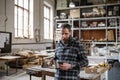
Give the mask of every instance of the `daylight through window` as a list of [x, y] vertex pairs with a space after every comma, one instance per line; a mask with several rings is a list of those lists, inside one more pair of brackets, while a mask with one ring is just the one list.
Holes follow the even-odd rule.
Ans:
[[53, 39], [53, 30], [52, 23], [51, 20], [52, 22], [51, 17], [52, 17], [51, 12], [51, 7], [50, 7], [46, 5], [44, 5], [44, 39]]
[[15, 37], [16, 38], [24, 38], [28, 39], [33, 38], [33, 0], [15, 0], [15, 4], [14, 11], [15, 15], [14, 13], [14, 21], [15, 19], [14, 23]]

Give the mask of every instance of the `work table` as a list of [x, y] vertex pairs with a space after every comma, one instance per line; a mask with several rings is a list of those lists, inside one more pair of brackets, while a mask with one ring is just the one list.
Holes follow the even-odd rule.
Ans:
[[[28, 71], [32, 71], [38, 73], [39, 71], [40, 75], [36, 75], [42, 77], [42, 80], [46, 80], [46, 76], [49, 76], [54, 77], [54, 76], [56, 69], [48, 68], [41, 68], [41, 66], [37, 66], [35, 67], [27, 68], [27, 73], [31, 76], [32, 76], [30, 72]], [[86, 73], [85, 70], [81, 70], [79, 75], [81, 79], [82, 80], [82, 79], [89, 80], [96, 80], [100, 78], [102, 74], [106, 72], [108, 69], [106, 68], [101, 68], [101, 71], [100, 69], [98, 73]], [[31, 78], [29, 79], [31, 80]], [[34, 76], [35, 76], [35, 75], [34, 74]]]

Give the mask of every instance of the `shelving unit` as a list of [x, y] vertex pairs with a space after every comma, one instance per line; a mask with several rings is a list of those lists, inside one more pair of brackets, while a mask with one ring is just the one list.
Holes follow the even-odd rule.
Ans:
[[[120, 9], [120, 4], [119, 0], [118, 1], [114, 3], [98, 4], [94, 5], [90, 5], [78, 6], [70, 8], [71, 7], [62, 8], [58, 8], [56, 9], [57, 13], [56, 15], [58, 18], [56, 20], [57, 25], [56, 26], [56, 31], [58, 31], [58, 25], [64, 23], [69, 23], [72, 27], [72, 36], [77, 38], [78, 40], [82, 40], [83, 42], [87, 42], [90, 46], [92, 41], [95, 44], [101, 44], [107, 46], [110, 44], [110, 45], [119, 44], [120, 40]], [[74, 14], [75, 16], [72, 15]], [[79, 12], [79, 16], [78, 14]], [[60, 27], [59, 28], [60, 30]]]

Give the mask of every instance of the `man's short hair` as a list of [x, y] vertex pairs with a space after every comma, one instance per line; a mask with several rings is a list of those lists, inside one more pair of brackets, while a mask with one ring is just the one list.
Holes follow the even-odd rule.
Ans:
[[62, 29], [67, 28], [70, 32], [71, 30], [71, 25], [67, 24], [63, 24], [61, 27]]

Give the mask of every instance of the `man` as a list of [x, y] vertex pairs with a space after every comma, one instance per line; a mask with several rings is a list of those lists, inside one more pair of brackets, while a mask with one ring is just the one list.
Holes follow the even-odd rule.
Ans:
[[79, 76], [80, 68], [88, 65], [88, 60], [86, 56], [86, 52], [82, 44], [76, 40], [71, 37], [71, 26], [68, 24], [64, 24], [60, 27], [62, 27], [62, 38], [58, 44], [57, 43], [56, 49], [55, 56], [54, 60], [58, 62], [58, 68], [56, 68], [55, 79], [56, 80], [80, 80]]

